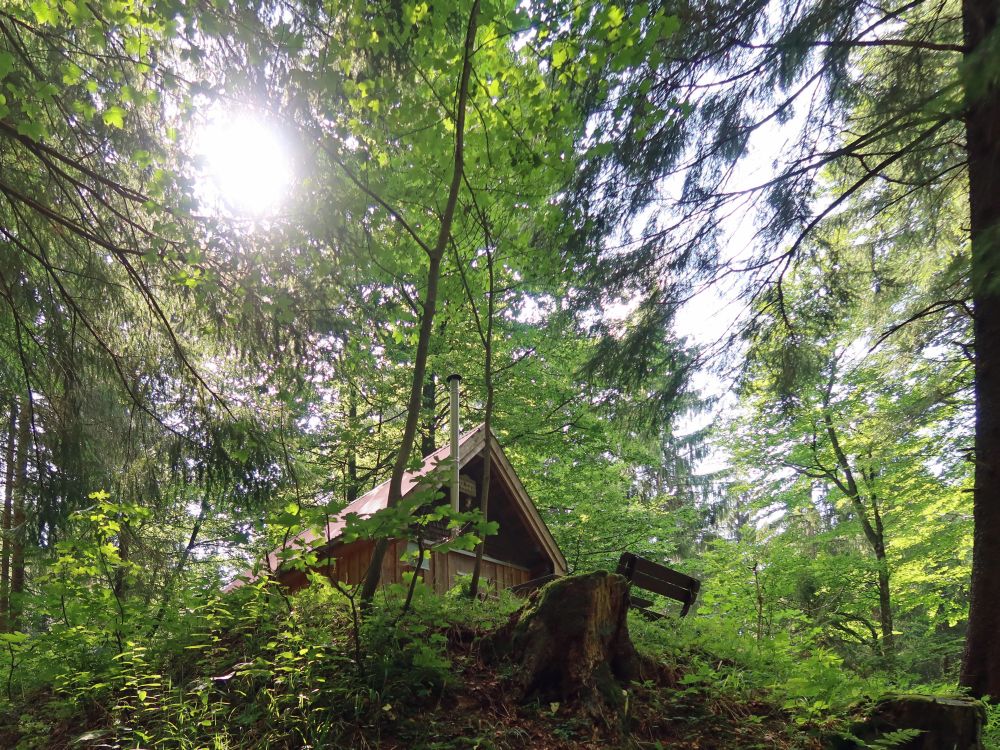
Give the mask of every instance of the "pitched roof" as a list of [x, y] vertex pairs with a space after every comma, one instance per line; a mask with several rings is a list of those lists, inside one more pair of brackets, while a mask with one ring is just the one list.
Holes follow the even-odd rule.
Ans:
[[[386, 480], [349, 504], [328, 524], [323, 532], [307, 530], [298, 535], [293, 543], [300, 542], [310, 543], [320, 539], [332, 541], [339, 537], [346, 525], [348, 515], [355, 514], [363, 518], [372, 515], [388, 506], [390, 480]], [[420, 485], [420, 480], [433, 472], [444, 462], [450, 459], [450, 443], [427, 456], [422, 466], [404, 473], [401, 486], [401, 497], [405, 497]], [[471, 456], [465, 449], [483, 429], [483, 424], [459, 436], [459, 445], [460, 465], [464, 465]]]
[[[318, 541], [333, 542], [340, 536], [347, 524], [348, 515], [355, 514], [364, 518], [388, 507], [390, 481], [386, 480], [349, 504], [321, 530], [311, 529], [304, 530], [268, 555], [266, 569], [276, 571], [282, 562], [278, 554], [285, 549], [312, 546]], [[567, 567], [565, 559], [520, 482], [494, 435], [491, 442], [493, 455], [500, 471], [512, 487], [513, 493], [526, 512], [528, 525], [534, 529], [558, 572], [565, 573]], [[402, 478], [401, 491], [404, 498], [421, 485], [421, 481], [451, 458], [450, 442], [427, 456], [419, 468], [405, 472]], [[460, 468], [480, 453], [485, 442], [485, 425], [481, 424], [461, 435], [459, 439], [459, 464]], [[222, 590], [229, 591], [243, 585], [242, 578], [238, 578]]]

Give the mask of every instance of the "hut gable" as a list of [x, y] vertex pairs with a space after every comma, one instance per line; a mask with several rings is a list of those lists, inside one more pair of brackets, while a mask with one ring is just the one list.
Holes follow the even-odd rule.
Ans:
[[[491, 445], [493, 462], [488, 519], [499, 523], [499, 533], [486, 539], [482, 577], [496, 588], [508, 588], [545, 575], [565, 575], [567, 568], [565, 558], [517, 476], [509, 460], [494, 435]], [[307, 576], [300, 570], [281, 570], [280, 551], [285, 548], [314, 547], [327, 562], [322, 571], [347, 584], [360, 583], [371, 559], [373, 543], [367, 539], [342, 544], [340, 538], [351, 513], [366, 518], [387, 507], [390, 483], [386, 480], [351, 503], [323, 529], [305, 531], [269, 554], [265, 565], [283, 583], [293, 589], [307, 585]], [[481, 488], [485, 440], [484, 425], [460, 435], [459, 450], [463, 509], [478, 505]], [[439, 594], [454, 585], [458, 576], [472, 572], [475, 557], [472, 552], [454, 551], [432, 554], [420, 574]], [[440, 485], [444, 473], [435, 471], [452, 456], [449, 444], [427, 456], [420, 467], [405, 474], [402, 481], [403, 497], [434, 482]], [[399, 582], [410, 566], [400, 560], [411, 540], [394, 539], [383, 564], [382, 579], [384, 583]], [[243, 578], [227, 587], [231, 589], [241, 585]]]

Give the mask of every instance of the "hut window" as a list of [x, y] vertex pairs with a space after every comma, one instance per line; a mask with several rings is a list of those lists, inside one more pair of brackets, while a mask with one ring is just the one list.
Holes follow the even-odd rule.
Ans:
[[[406, 552], [406, 563], [409, 567], [416, 568], [419, 554], [419, 548], [416, 542], [411, 541], [407, 543]], [[421, 570], [429, 570], [429, 564], [430, 552], [425, 546], [424, 555], [419, 568]]]

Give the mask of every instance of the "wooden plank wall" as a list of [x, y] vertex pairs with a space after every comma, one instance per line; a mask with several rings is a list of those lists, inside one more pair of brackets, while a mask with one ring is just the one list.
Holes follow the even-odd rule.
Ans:
[[[475, 557], [452, 551], [447, 553], [430, 553], [430, 559], [423, 577], [436, 593], [443, 594], [455, 585], [455, 577], [460, 574], [472, 575]], [[357, 542], [336, 553], [336, 579], [350, 585], [360, 584], [364, 578], [374, 545], [370, 542]], [[530, 580], [530, 573], [521, 567], [483, 560], [482, 577], [491, 581], [492, 590], [508, 588]], [[382, 565], [382, 583], [402, 583], [403, 574], [411, 568], [400, 561], [406, 547], [406, 540], [395, 540], [390, 545]]]
[[[430, 578], [435, 593], [442, 594], [455, 585], [456, 577], [462, 574], [471, 575], [474, 569], [475, 557], [455, 552], [432, 555]], [[528, 571], [516, 566], [484, 560], [482, 565], [481, 576], [491, 582], [491, 588], [495, 590], [507, 588], [529, 580], [530, 576]]]
[[371, 558], [373, 544], [369, 542], [357, 542], [336, 553], [336, 572], [337, 580], [349, 585], [356, 585], [362, 582], [366, 573], [368, 564]]

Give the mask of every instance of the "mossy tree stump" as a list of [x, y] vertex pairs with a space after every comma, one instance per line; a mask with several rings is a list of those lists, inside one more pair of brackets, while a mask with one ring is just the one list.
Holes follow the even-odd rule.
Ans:
[[[921, 734], [898, 746], [907, 750], [983, 750], [981, 735], [986, 718], [984, 704], [974, 699], [962, 696], [950, 697], [915, 695], [890, 695], [882, 698], [869, 710], [867, 719], [855, 725], [851, 733], [864, 742], [871, 742], [891, 732], [905, 729], [918, 730]], [[849, 747], [858, 747], [855, 743]]]
[[512, 699], [567, 703], [613, 724], [619, 722], [624, 704], [623, 686], [636, 677], [639, 669], [639, 658], [630, 639], [626, 620], [629, 603], [629, 587], [626, 578], [602, 571], [557, 579], [532, 595], [526, 607], [513, 615], [510, 622], [490, 637], [485, 644], [487, 653], [508, 658], [515, 667], [508, 684]]

